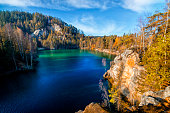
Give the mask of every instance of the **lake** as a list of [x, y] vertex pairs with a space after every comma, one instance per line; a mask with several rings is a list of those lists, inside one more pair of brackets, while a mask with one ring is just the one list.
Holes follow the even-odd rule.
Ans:
[[[110, 61], [115, 57], [113, 56], [102, 53], [90, 51], [82, 50], [46, 50], [44, 51], [39, 51], [39, 63], [36, 68], [36, 71], [32, 72], [16, 74], [1, 77], [0, 82], [0, 113], [6, 113], [8, 112], [13, 113], [28, 113], [32, 112], [37, 113], [45, 112], [52, 113], [52, 112], [59, 113], [73, 113], [79, 110], [84, 110], [85, 106], [92, 102], [102, 102], [101, 92], [99, 88], [99, 80], [103, 78], [103, 74], [104, 74], [106, 70], [110, 68]], [[101, 62], [105, 60], [107, 62]]]

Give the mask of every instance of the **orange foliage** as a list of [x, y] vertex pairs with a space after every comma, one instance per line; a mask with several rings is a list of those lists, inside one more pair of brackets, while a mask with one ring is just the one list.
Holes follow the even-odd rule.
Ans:
[[95, 44], [92, 44], [91, 49], [94, 50], [95, 48]]
[[115, 40], [114, 45], [113, 43], [113, 47], [117, 46], [119, 42], [119, 38], [118, 36]]
[[130, 58], [127, 62], [127, 64], [131, 67], [133, 67], [135, 64], [134, 59]]

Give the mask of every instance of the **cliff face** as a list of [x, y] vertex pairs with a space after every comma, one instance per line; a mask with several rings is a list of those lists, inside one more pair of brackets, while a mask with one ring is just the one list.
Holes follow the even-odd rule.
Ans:
[[[170, 98], [170, 86], [168, 86], [165, 90], [161, 90], [157, 92], [155, 92], [149, 91], [142, 94], [141, 94], [137, 91], [138, 83], [138, 79], [136, 79], [140, 76], [141, 72], [144, 72], [145, 70], [143, 66], [139, 66], [138, 64], [140, 60], [139, 57], [139, 55], [131, 50], [126, 50], [125, 52], [117, 56], [111, 64], [112, 64], [111, 68], [104, 74], [104, 78], [106, 78], [110, 81], [112, 85], [116, 84], [120, 73], [120, 71], [122, 71], [121, 80], [121, 93], [128, 98], [128, 100], [134, 104], [138, 101], [139, 102], [140, 102], [139, 106], [152, 105], [157, 105], [160, 103], [161, 103]], [[169, 100], [168, 103], [170, 102]]]
[[116, 57], [115, 58], [113, 64], [109, 70], [105, 73], [104, 77], [109, 79], [109, 81], [113, 84], [114, 84], [118, 81], [116, 81], [120, 72], [120, 69], [122, 72], [121, 81], [121, 90], [122, 94], [126, 96], [129, 100], [129, 101], [134, 102], [138, 100], [140, 100], [141, 94], [138, 94], [136, 90], [137, 84], [137, 75], [138, 77], [143, 70], [144, 72], [144, 68], [143, 67], [138, 65], [139, 60], [139, 55], [131, 50], [126, 50], [125, 52], [121, 54]]

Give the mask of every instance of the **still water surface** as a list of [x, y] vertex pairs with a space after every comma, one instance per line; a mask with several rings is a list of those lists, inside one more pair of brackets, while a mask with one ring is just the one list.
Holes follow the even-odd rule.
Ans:
[[[45, 51], [39, 51], [39, 63], [37, 67], [35, 72], [33, 72], [4, 76], [0, 78], [0, 113], [8, 113], [6, 112], [14, 113], [37, 113], [42, 112], [53, 113], [51, 112], [60, 113], [73, 113], [81, 109], [84, 110], [85, 106], [92, 102], [102, 102], [101, 93], [99, 89], [99, 81], [102, 77], [105, 72], [110, 66], [110, 60], [115, 56], [109, 56], [105, 54], [96, 52], [79, 50], [47, 50]], [[106, 66], [102, 61], [106, 57]]]

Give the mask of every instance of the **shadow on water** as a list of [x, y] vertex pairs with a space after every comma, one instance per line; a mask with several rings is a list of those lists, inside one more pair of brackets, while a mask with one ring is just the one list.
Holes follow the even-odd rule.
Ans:
[[31, 83], [32, 84], [34, 81], [36, 77], [35, 74], [36, 76], [35, 72], [36, 74], [36, 70], [35, 70], [31, 72], [23, 72], [25, 71], [19, 72], [13, 72], [12, 74], [4, 75], [0, 77], [0, 96], [1, 94], [0, 98], [1, 100], [9, 97], [14, 93], [24, 92], [25, 89], [26, 91], [29, 87]]

